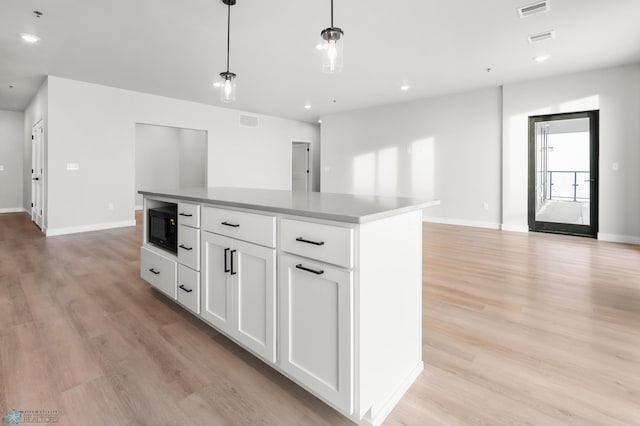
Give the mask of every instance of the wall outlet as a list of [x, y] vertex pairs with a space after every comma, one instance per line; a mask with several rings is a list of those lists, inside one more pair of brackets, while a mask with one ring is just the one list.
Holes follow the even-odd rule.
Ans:
[[113, 209], [114, 211], [114, 203], [110, 202], [109, 204], [108, 202], [108, 209], [112, 211]]
[[483, 205], [483, 209], [485, 210], [489, 210], [489, 204], [486, 202], [484, 202]]
[[75, 171], [79, 170], [79, 164], [77, 163], [67, 163], [66, 166], [66, 170], [71, 171]]
[[4, 165], [0, 165], [0, 171], [4, 171]]
[[612, 165], [612, 170], [614, 171], [618, 171], [619, 169], [619, 163], [617, 162], [613, 162]]

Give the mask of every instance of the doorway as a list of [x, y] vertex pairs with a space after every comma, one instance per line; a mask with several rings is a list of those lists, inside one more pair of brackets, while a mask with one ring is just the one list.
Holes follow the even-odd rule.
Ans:
[[31, 208], [31, 220], [43, 231], [44, 204], [43, 202], [44, 196], [43, 148], [44, 131], [42, 119], [33, 126], [32, 131], [32, 188], [31, 193], [32, 197]]
[[529, 174], [528, 197], [528, 222], [530, 231], [548, 232], [596, 238], [598, 227], [598, 148], [599, 144], [598, 111], [581, 112], [538, 116], [529, 117]]
[[310, 188], [310, 143], [306, 142], [292, 142], [292, 191], [304, 191], [308, 192]]

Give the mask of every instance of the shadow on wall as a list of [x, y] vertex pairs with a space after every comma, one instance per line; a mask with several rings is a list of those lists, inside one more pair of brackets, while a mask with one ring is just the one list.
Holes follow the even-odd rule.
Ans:
[[171, 127], [136, 123], [135, 138], [135, 203], [136, 209], [141, 208], [142, 198], [137, 192], [137, 190], [170, 189], [207, 186], [207, 131]]
[[[405, 152], [401, 152], [398, 147], [390, 147], [356, 156], [353, 160], [353, 189], [355, 194], [375, 194], [385, 196], [400, 196], [434, 198], [436, 185], [435, 138], [430, 137], [412, 142]], [[402, 168], [401, 164], [410, 164], [410, 168]]]

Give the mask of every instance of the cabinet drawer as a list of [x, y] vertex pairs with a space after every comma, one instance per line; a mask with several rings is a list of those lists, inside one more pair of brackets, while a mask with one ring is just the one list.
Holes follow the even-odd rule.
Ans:
[[197, 271], [200, 269], [200, 230], [195, 228], [188, 227], [181, 224], [178, 228], [178, 259], [179, 263], [183, 264]]
[[178, 265], [178, 275], [177, 298], [180, 304], [181, 304], [193, 312], [197, 314], [200, 312], [200, 273], [181, 264], [182, 265]]
[[353, 229], [335, 226], [288, 219], [281, 219], [281, 248], [285, 251], [329, 263], [349, 268], [354, 267], [353, 252]]
[[192, 227], [196, 228], [200, 228], [200, 205], [196, 204], [186, 203], [178, 203], [178, 224]]
[[258, 244], [269, 247], [275, 248], [276, 235], [275, 234], [275, 217], [271, 216], [258, 214], [235, 211], [210, 207], [202, 207], [202, 228], [203, 230]]
[[142, 246], [141, 251], [141, 277], [162, 292], [176, 300], [176, 295], [177, 263], [173, 260], [165, 257]]

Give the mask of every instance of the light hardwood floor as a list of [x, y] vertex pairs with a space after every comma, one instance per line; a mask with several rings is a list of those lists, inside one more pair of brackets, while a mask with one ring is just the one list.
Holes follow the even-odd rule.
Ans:
[[[640, 247], [543, 234], [523, 234], [442, 225], [424, 224], [423, 316], [424, 372], [385, 422], [392, 425], [640, 425]], [[0, 223], [0, 416], [8, 409], [59, 411], [61, 425], [186, 425], [269, 424], [280, 425], [345, 424], [349, 422], [315, 398], [153, 290], [139, 278], [140, 227], [44, 238], [24, 214], [1, 214]]]

